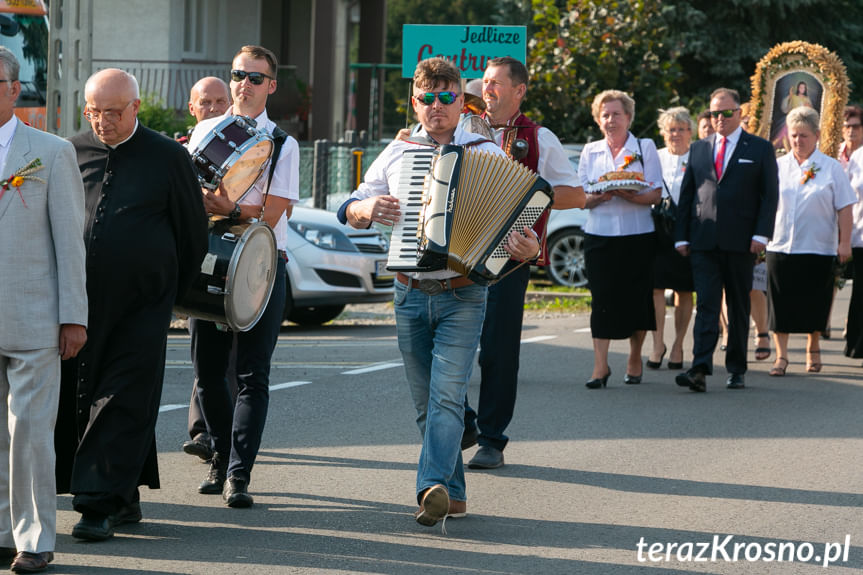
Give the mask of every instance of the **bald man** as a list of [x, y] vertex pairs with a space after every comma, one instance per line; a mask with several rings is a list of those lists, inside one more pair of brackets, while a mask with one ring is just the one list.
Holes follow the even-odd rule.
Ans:
[[86, 213], [85, 230], [89, 339], [75, 360], [64, 363], [56, 436], [58, 491], [74, 493], [73, 507], [83, 515], [71, 533], [76, 538], [97, 541], [109, 538], [118, 524], [141, 521], [138, 485], [159, 488], [155, 433], [164, 370], [167, 333], [174, 302], [182, 297], [198, 274], [202, 260], [207, 251], [207, 221], [199, 187], [189, 155], [181, 145], [139, 124], [136, 117], [140, 103], [137, 80], [119, 69], [105, 69], [91, 76], [85, 86], [85, 115], [93, 130], [71, 137], [84, 183]]
[[196, 122], [223, 115], [231, 104], [229, 87], [222, 79], [212, 76], [201, 79], [192, 87], [188, 104], [190, 114], [195, 117]]

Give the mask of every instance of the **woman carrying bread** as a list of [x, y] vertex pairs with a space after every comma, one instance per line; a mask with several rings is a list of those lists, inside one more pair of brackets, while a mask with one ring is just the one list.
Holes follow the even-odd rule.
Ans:
[[[611, 373], [607, 358], [611, 339], [629, 339], [630, 345], [624, 380], [628, 385], [641, 383], [643, 372], [641, 352], [646, 331], [655, 329], [653, 294], [654, 226], [650, 207], [660, 199], [662, 178], [661, 167], [655, 145], [650, 139], [638, 140], [628, 131], [634, 116], [635, 101], [623, 91], [607, 90], [597, 95], [592, 104], [592, 114], [605, 138], [585, 145], [580, 159], [579, 178], [586, 189], [606, 189], [600, 193], [588, 194], [586, 205], [589, 215], [585, 228], [585, 263], [592, 296], [591, 327], [594, 351], [594, 363], [591, 378], [585, 385], [591, 389], [605, 387]], [[594, 186], [598, 181], [619, 179], [645, 182], [629, 190]]]

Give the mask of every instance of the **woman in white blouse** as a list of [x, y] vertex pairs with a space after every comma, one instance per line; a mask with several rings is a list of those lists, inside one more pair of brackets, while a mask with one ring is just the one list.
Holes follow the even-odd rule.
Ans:
[[851, 242], [853, 257], [851, 263], [853, 276], [852, 291], [846, 323], [846, 341], [844, 353], [847, 357], [856, 358], [863, 358], [863, 147], [859, 147], [851, 156], [846, 168], [855, 196], [856, 203], [853, 207], [853, 226]]
[[767, 246], [769, 320], [778, 355], [769, 374], [775, 376], [784, 376], [788, 363], [788, 333], [808, 333], [806, 369], [809, 373], [821, 370], [819, 335], [827, 322], [833, 287], [833, 262], [836, 255], [842, 263], [851, 256], [852, 207], [857, 199], [839, 162], [816, 149], [820, 134], [818, 113], [813, 108], [797, 107], [786, 118], [792, 152], [777, 159], [780, 191], [773, 238]]
[[[645, 364], [651, 369], [659, 369], [668, 348], [664, 342], [665, 306], [665, 289], [673, 289], [676, 296], [674, 317], [675, 337], [670, 349], [668, 364], [669, 369], [679, 370], [683, 368], [683, 348], [684, 338], [692, 315], [694, 286], [690, 260], [674, 249], [673, 241], [668, 241], [666, 246], [658, 242], [655, 264], [653, 300], [655, 309], [656, 329], [653, 333], [653, 350]], [[666, 147], [657, 151], [662, 168], [662, 195], [670, 197], [676, 206], [679, 198], [680, 187], [689, 155], [689, 149], [695, 125], [686, 107], [676, 107], [661, 111], [657, 122]]]
[[642, 172], [650, 186], [641, 191], [627, 190], [606, 191], [600, 194], [588, 194], [585, 207], [589, 212], [584, 241], [586, 270], [592, 295], [591, 328], [594, 350], [594, 363], [592, 375], [586, 386], [593, 389], [605, 386], [611, 373], [608, 363], [608, 352], [611, 339], [629, 339], [630, 347], [624, 383], [639, 384], [642, 378], [641, 350], [646, 331], [655, 329], [655, 316], [652, 296], [654, 248], [654, 227], [650, 207], [660, 199], [661, 168], [654, 143], [650, 139], [638, 140], [628, 131], [634, 116], [634, 101], [626, 93], [615, 90], [606, 90], [595, 97], [592, 106], [592, 114], [604, 136], [602, 140], [589, 143], [584, 147], [579, 164], [579, 177], [585, 189], [606, 173], [618, 170]]

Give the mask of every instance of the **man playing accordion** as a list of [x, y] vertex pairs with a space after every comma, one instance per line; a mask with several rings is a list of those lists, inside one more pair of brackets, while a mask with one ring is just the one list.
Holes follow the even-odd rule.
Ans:
[[[465, 480], [460, 446], [463, 429], [464, 401], [485, 313], [487, 288], [449, 270], [397, 273], [394, 302], [398, 339], [423, 441], [417, 474], [416, 491], [419, 508], [414, 515], [418, 523], [431, 526], [448, 515], [461, 516], [466, 512]], [[421, 126], [420, 132], [406, 140], [394, 140], [377, 158], [367, 172], [363, 182], [339, 211], [340, 219], [356, 228], [367, 228], [374, 222], [392, 226], [402, 215], [398, 199], [394, 195], [399, 183], [402, 160], [405, 152], [419, 147], [474, 144], [476, 149], [493, 154], [504, 154], [496, 144], [459, 128], [459, 117], [463, 104], [459, 71], [453, 64], [441, 58], [430, 58], [419, 63], [414, 74], [412, 105]], [[531, 259], [539, 252], [539, 243], [531, 230], [525, 229], [525, 235], [513, 232], [506, 248], [516, 258]]]

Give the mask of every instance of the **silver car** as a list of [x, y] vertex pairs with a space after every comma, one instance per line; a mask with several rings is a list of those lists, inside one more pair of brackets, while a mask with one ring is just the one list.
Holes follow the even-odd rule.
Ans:
[[[585, 287], [588, 282], [585, 269], [583, 244], [584, 240], [584, 226], [587, 220], [588, 212], [582, 209], [573, 208], [566, 210], [551, 210], [547, 227], [549, 263], [545, 269], [551, 280], [556, 284], [571, 287]], [[576, 171], [583, 144], [570, 145], [563, 146], [569, 156], [569, 159]]]
[[385, 269], [389, 242], [376, 228], [359, 230], [340, 224], [333, 212], [294, 205], [287, 232], [288, 277], [285, 318], [300, 325], [320, 325], [337, 317], [347, 304], [384, 302], [392, 299], [394, 274]]

